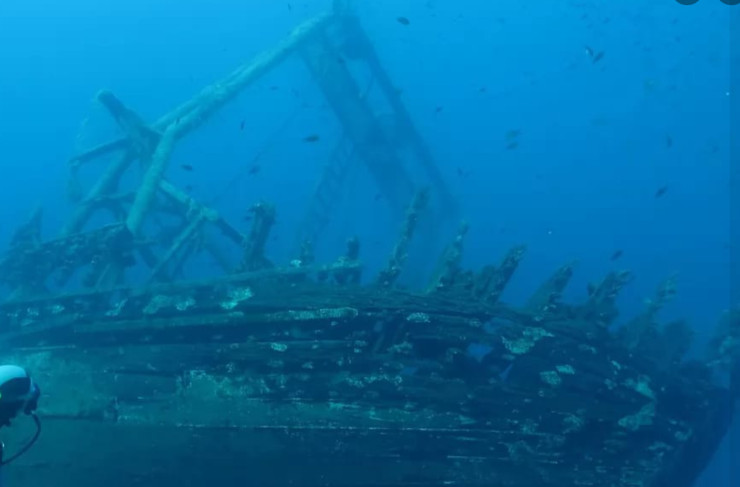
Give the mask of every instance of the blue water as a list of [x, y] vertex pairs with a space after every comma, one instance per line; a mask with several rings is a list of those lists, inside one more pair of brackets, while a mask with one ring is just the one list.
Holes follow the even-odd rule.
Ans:
[[[566, 299], [584, 299], [587, 283], [614, 269], [632, 269], [637, 278], [619, 300], [624, 319], [637, 312], [663, 279], [678, 274], [679, 296], [663, 311], [662, 319], [686, 318], [696, 328], [698, 344], [708, 337], [721, 314], [738, 297], [731, 257], [737, 243], [731, 222], [732, 185], [737, 176], [738, 138], [731, 140], [731, 107], [740, 99], [740, 87], [729, 75], [740, 66], [738, 52], [731, 52], [731, 13], [737, 23], [740, 9], [712, 0], [685, 7], [672, 0], [523, 2], [519, 0], [377, 0], [357, 2], [359, 14], [419, 131], [429, 144], [472, 227], [466, 242], [465, 266], [475, 267], [497, 261], [513, 244], [526, 243], [529, 250], [504, 299], [515, 303], [525, 298], [553, 269], [575, 258], [579, 263]], [[37, 203], [45, 207], [45, 236], [53, 235], [69, 213], [65, 201], [68, 156], [114, 134], [114, 126], [92, 99], [99, 89], [108, 88], [150, 122], [256, 54], [280, 41], [295, 25], [330, 7], [330, 1], [224, 0], [132, 0], [113, 2], [82, 0], [2, 0], [0, 8], [0, 240], [4, 243]], [[342, 131], [304, 67], [292, 60], [254, 85], [179, 148], [171, 177], [179, 185], [192, 185], [194, 196], [212, 202], [227, 217], [240, 222], [249, 205], [263, 198], [276, 204], [279, 215], [269, 255], [277, 261], [289, 260], [293, 251], [292, 233], [322, 167]], [[395, 235], [388, 233], [389, 212], [382, 201], [374, 201], [369, 179], [359, 179], [342, 221], [326, 239], [334, 255], [346, 236], [357, 233], [363, 242], [363, 257], [371, 266], [383, 263]], [[702, 485], [729, 486], [730, 447], [723, 449]], [[518, 147], [507, 150], [507, 132], [518, 129]], [[322, 135], [319, 143], [305, 144], [300, 139], [314, 133]], [[193, 164], [193, 172], [177, 171], [177, 164]], [[585, 46], [604, 56], [596, 64]], [[260, 166], [259, 174], [244, 174], [253, 163]], [[609, 259], [617, 249], [623, 254], [616, 262]]]

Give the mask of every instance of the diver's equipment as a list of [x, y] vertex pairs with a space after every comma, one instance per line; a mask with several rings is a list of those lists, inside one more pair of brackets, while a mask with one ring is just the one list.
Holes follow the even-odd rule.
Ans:
[[0, 427], [9, 424], [9, 420], [14, 418], [21, 411], [26, 414], [30, 414], [36, 410], [40, 393], [40, 389], [32, 380], [26, 370], [18, 366], [12, 365], [2, 365], [0, 368]]
[[21, 412], [32, 417], [36, 426], [36, 432], [30, 441], [22, 448], [9, 458], [5, 459], [0, 456], [0, 466], [8, 464], [26, 452], [33, 445], [40, 435], [41, 429], [40, 420], [35, 413], [40, 395], [40, 389], [31, 378], [25, 369], [14, 365], [1, 365], [0, 370], [0, 427], [10, 425], [10, 421]]
[[0, 445], [0, 466], [4, 466], [10, 463], [18, 458], [27, 452], [34, 444], [40, 435], [41, 431], [41, 425], [40, 421], [38, 417], [35, 413], [30, 413], [33, 419], [36, 426], [36, 431], [31, 439], [18, 451], [7, 459], [4, 458], [4, 445]]

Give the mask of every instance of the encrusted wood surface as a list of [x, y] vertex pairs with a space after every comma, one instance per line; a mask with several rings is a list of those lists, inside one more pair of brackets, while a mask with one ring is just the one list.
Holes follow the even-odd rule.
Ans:
[[703, 365], [660, 367], [652, 360], [638, 360], [599, 324], [567, 317], [580, 315], [576, 309], [550, 316], [453, 298], [449, 295], [420, 295], [370, 288], [252, 278], [215, 284], [161, 286], [137, 291], [66, 296], [55, 301], [7, 304], [5, 342], [34, 373], [43, 388], [42, 410], [45, 426], [42, 443], [14, 466], [12, 475], [65, 475], [71, 485], [202, 485], [206, 471], [218, 471], [225, 485], [378, 485], [584, 485], [641, 486], [666, 473], [701, 426], [724, 405], [723, 391], [709, 384]]

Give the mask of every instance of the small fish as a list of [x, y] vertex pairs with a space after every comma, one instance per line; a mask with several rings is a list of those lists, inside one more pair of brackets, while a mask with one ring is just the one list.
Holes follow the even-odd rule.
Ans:
[[269, 87], [270, 91], [275, 91], [279, 90], [279, 87], [276, 85], [272, 85]]
[[610, 260], [611, 261], [615, 261], [619, 259], [623, 255], [623, 251], [621, 250], [617, 250], [611, 255]]
[[435, 114], [440, 114], [438, 113], [442, 112], [443, 108], [442, 106], [437, 106], [435, 109]]
[[462, 178], [466, 178], [471, 175], [471, 171], [469, 169], [461, 168], [463, 167], [458, 167], [456, 171], [457, 175]]
[[194, 187], [191, 185], [186, 185], [185, 188], [184, 188], [187, 193], [191, 193], [193, 191]]
[[594, 51], [591, 47], [587, 46], [584, 46], [585, 51], [590, 58], [593, 58], [594, 56]]
[[604, 57], [605, 53], [604, 51], [601, 51], [599, 52], [593, 56], [592, 61], [594, 64], [598, 62]]
[[519, 144], [515, 141], [508, 143], [505, 150], [513, 150], [517, 148]]
[[521, 129], [513, 129], [506, 132], [506, 140], [508, 141], [512, 141], [517, 138], [522, 133]]
[[486, 86], [481, 86], [483, 87], [480, 87], [478, 91], [480, 92], [478, 93], [485, 93], [487, 90]]
[[240, 124], [240, 130], [243, 131], [245, 127], [245, 120], [242, 120]]
[[655, 192], [654, 196], [655, 198], [659, 198], [666, 194], [667, 190], [668, 190], [668, 186], [662, 186]]
[[410, 24], [410, 20], [408, 18], [401, 16], [400, 16], [396, 18], [397, 22], [405, 26], [407, 26]]
[[181, 164], [181, 168], [184, 170], [189, 171], [193, 171], [194, 167], [190, 164]]
[[382, 199], [383, 196], [382, 193], [376, 193], [374, 197], [374, 201], [376, 202]]
[[288, 11], [292, 11], [293, 7], [292, 8], [292, 4], [288, 3], [287, 6]]
[[507, 382], [509, 378], [511, 371], [514, 367], [514, 363], [510, 363], [499, 375], [499, 377], [502, 382]]
[[592, 283], [588, 283], [587, 286], [587, 292], [588, 296], [592, 296], [595, 294], [596, 290], [596, 286]]
[[337, 63], [341, 65], [344, 65], [345, 63], [345, 59], [340, 56], [338, 56], [337, 59]]
[[657, 81], [652, 79], [647, 79], [643, 81], [643, 89], [646, 93], [650, 93], [654, 92], [657, 88]]
[[668, 134], [666, 134], [665, 142], [667, 148], [671, 148], [673, 144], [673, 140], [671, 136]]
[[303, 140], [305, 142], [311, 143], [316, 142], [320, 140], [320, 136], [316, 134], [311, 134], [311, 135], [304, 137]]
[[257, 164], [255, 164], [249, 168], [248, 173], [250, 175], [254, 175], [260, 172], [261, 170], [261, 166]]
[[179, 124], [181, 120], [181, 119], [182, 118], [178, 117], [175, 122], [176, 125], [180, 125]]

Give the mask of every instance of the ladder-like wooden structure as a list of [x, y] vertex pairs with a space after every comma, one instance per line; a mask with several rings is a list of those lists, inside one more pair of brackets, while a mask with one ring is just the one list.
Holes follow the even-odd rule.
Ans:
[[[429, 151], [414, 126], [358, 19], [339, 1], [334, 11], [320, 15], [300, 25], [278, 45], [263, 53], [151, 124], [147, 122], [109, 91], [100, 92], [97, 97], [124, 133], [121, 138], [102, 144], [75, 156], [70, 162], [73, 181], [80, 169], [103, 157], [114, 157], [112, 163], [80, 202], [56, 239], [28, 247], [29, 239], [38, 238], [40, 221], [37, 215], [19, 232], [10, 253], [0, 264], [0, 277], [15, 289], [14, 297], [41, 292], [50, 286], [63, 287], [82, 269], [88, 273], [80, 279], [87, 288], [103, 289], [124, 283], [124, 268], [140, 262], [148, 267], [150, 281], [165, 281], [178, 274], [184, 263], [196, 252], [207, 250], [226, 271], [254, 268], [256, 264], [232, 263], [205, 229], [214, 226], [235, 246], [242, 248], [250, 238], [221, 217], [216, 209], [199, 202], [166, 178], [172, 152], [177, 144], [253, 83], [291, 57], [300, 56], [343, 127], [343, 138], [332, 155], [308, 205], [303, 226], [298, 229], [297, 239], [300, 243], [316, 241], [340, 202], [348, 175], [355, 164], [364, 164], [379, 192], [400, 220], [416, 192], [423, 187], [429, 188], [429, 209], [435, 222], [453, 222], [457, 217], [457, 207]], [[374, 107], [362, 96], [350, 64], [365, 64], [396, 120], [405, 148], [401, 152], [397, 139], [385, 134]], [[168, 243], [163, 253], [153, 247], [162, 244], [148, 224], [158, 212], [181, 219], [178, 232]], [[122, 189], [122, 178], [135, 164], [145, 170], [136, 188]], [[113, 214], [109, 225], [88, 230], [86, 226], [101, 210]], [[271, 225], [271, 219], [255, 219], [250, 235], [264, 234], [256, 225]]]

